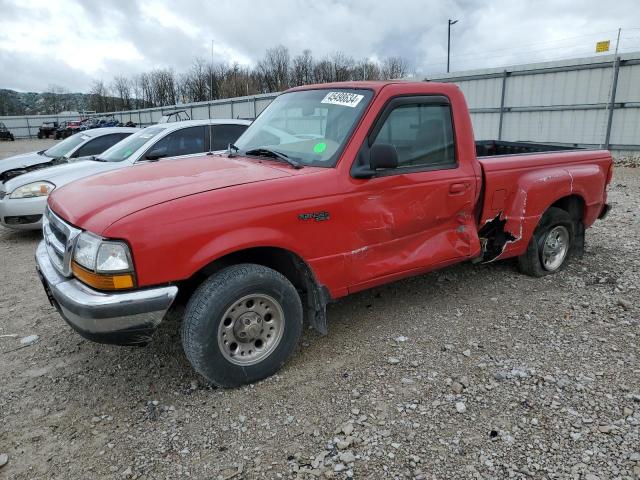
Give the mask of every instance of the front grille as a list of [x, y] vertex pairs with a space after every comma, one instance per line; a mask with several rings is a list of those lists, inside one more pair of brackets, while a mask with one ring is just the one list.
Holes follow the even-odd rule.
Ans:
[[82, 231], [72, 226], [56, 215], [47, 206], [43, 219], [43, 235], [49, 256], [55, 268], [64, 276], [69, 277], [72, 275], [71, 268], [71, 259], [76, 238]]
[[10, 225], [26, 225], [40, 221], [43, 215], [29, 215], [25, 216], [8, 216], [4, 217], [5, 224]]

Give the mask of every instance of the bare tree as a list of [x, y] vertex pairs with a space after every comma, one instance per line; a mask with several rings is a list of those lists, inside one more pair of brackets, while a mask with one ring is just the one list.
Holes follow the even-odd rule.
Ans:
[[354, 70], [354, 80], [366, 80], [373, 81], [381, 79], [381, 68], [377, 63], [372, 61], [368, 59], [362, 59], [356, 66]]
[[112, 89], [115, 94], [117, 103], [115, 106], [115, 110], [127, 110], [132, 108], [131, 99], [132, 81], [127, 78], [123, 76], [116, 76], [113, 80], [112, 85]]
[[89, 104], [90, 109], [99, 112], [103, 112], [108, 111], [108, 92], [107, 88], [102, 80], [95, 80], [91, 88], [89, 93], [90, 97]]
[[314, 64], [313, 73], [314, 71], [314, 81], [317, 83], [326, 83], [335, 81], [335, 74], [332, 61], [326, 58]]
[[352, 80], [354, 65], [355, 63], [352, 57], [346, 56], [343, 52], [338, 51], [332, 55], [331, 59], [333, 66], [333, 70], [335, 81], [347, 81]]
[[264, 89], [268, 92], [275, 92], [285, 90], [289, 85], [289, 70], [290, 56], [287, 48], [281, 45], [273, 48], [267, 49], [264, 59], [258, 63], [258, 70], [262, 77], [264, 84]]
[[296, 56], [293, 60], [293, 64], [290, 77], [292, 86], [297, 86], [310, 84], [314, 82], [313, 71], [314, 63], [311, 50], [305, 49], [301, 55]]
[[208, 69], [205, 61], [200, 58], [196, 58], [188, 72], [180, 76], [180, 85], [181, 95], [185, 101], [206, 101], [209, 97], [209, 85], [208, 87], [209, 78]]
[[391, 56], [393, 57], [388, 57], [383, 60], [382, 75], [384, 79], [399, 79], [407, 76], [409, 68], [408, 63], [403, 57], [395, 56]]

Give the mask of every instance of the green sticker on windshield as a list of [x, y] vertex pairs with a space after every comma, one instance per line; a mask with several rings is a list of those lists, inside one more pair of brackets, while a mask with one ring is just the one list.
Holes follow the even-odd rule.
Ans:
[[325, 142], [321, 142], [314, 145], [313, 150], [315, 153], [319, 154], [323, 153], [326, 149], [327, 145]]

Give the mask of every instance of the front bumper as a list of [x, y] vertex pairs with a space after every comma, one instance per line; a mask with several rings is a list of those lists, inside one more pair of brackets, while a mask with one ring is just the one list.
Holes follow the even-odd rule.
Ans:
[[13, 229], [28, 230], [42, 229], [42, 219], [47, 203], [47, 196], [19, 199], [10, 199], [7, 194], [0, 202], [0, 224], [5, 227]]
[[171, 286], [116, 293], [101, 292], [94, 290], [75, 279], [62, 276], [51, 263], [44, 241], [39, 244], [36, 253], [36, 266], [48, 297], [67, 323], [83, 337], [96, 342], [123, 345], [135, 345], [147, 343], [161, 322], [176, 296], [178, 291], [177, 286]]

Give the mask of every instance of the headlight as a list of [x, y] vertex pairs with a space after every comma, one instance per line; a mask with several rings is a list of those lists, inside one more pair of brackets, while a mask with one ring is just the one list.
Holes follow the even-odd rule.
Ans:
[[129, 248], [126, 243], [112, 240], [107, 240], [88, 232], [83, 232], [78, 236], [75, 247], [72, 268], [74, 274], [78, 279], [91, 286], [103, 290], [112, 290], [132, 288], [135, 286], [135, 280], [133, 264]]
[[42, 181], [40, 182], [35, 182], [28, 184], [22, 186], [17, 188], [11, 193], [9, 198], [13, 199], [28, 198], [43, 196], [47, 196], [55, 189], [55, 185], [49, 182]]

